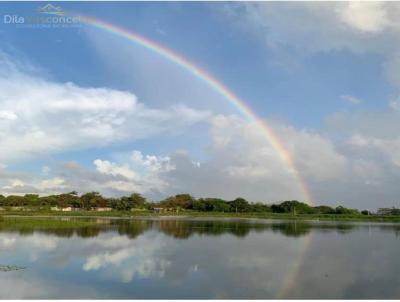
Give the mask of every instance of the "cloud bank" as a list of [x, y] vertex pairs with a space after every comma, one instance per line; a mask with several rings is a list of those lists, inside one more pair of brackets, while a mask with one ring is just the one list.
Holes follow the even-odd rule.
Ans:
[[174, 132], [205, 120], [210, 116], [209, 112], [196, 110], [180, 104], [173, 105], [166, 109], [151, 108], [139, 102], [136, 96], [130, 92], [114, 90], [107, 88], [81, 87], [73, 83], [60, 83], [42, 78], [38, 75], [25, 73], [20, 70], [25, 66], [18, 66], [4, 54], [0, 53], [2, 58], [0, 74], [0, 158], [3, 163], [8, 161], [39, 157], [44, 154], [49, 154], [74, 150], [79, 150], [96, 147], [104, 147], [114, 143], [129, 142], [162, 134]]

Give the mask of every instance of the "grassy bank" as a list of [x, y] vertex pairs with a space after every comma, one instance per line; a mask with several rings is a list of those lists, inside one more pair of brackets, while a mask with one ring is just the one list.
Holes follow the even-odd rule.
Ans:
[[154, 213], [150, 211], [112, 211], [106, 212], [84, 211], [65, 212], [47, 211], [4, 211], [0, 213], [0, 217], [9, 218], [14, 216], [31, 217], [83, 217], [124, 218], [147, 217], [181, 216], [196, 217], [213, 217], [236, 218], [251, 218], [270, 219], [305, 220], [345, 221], [365, 221], [388, 222], [400, 222], [400, 216], [362, 215], [318, 214], [296, 214], [298, 215], [279, 213], [259, 213], [242, 213], [220, 212], [199, 212], [185, 210], [187, 211]]
[[94, 221], [79, 219], [70, 219], [66, 220], [58, 219], [47, 218], [23, 219], [21, 218], [30, 218], [31, 216], [16, 217], [4, 216], [0, 216], [0, 230], [21, 229], [25, 229], [29, 230], [34, 229], [38, 230], [43, 229], [67, 229], [71, 228], [72, 229], [88, 227], [93, 226], [98, 224], [98, 222]]

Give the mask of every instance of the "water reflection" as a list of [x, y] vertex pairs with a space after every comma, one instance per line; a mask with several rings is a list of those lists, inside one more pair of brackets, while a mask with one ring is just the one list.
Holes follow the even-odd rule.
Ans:
[[[96, 219], [94, 225], [79, 227], [54, 228], [50, 227], [43, 228], [37, 227], [33, 224], [26, 225], [5, 223], [0, 221], [0, 232], [16, 232], [22, 235], [31, 235], [35, 233], [44, 233], [66, 238], [76, 236], [84, 238], [95, 237], [102, 232], [116, 231], [121, 235], [126, 235], [130, 238], [133, 239], [148, 231], [156, 230], [166, 235], [178, 239], [187, 239], [194, 235], [218, 236], [226, 234], [233, 235], [240, 238], [244, 238], [252, 232], [260, 233], [270, 231], [291, 237], [299, 237], [308, 235], [311, 231], [320, 233], [335, 232], [340, 234], [344, 234], [361, 229], [378, 229], [387, 232], [393, 232], [397, 237], [400, 233], [400, 225], [396, 224], [384, 223], [379, 224], [375, 223], [328, 222], [292, 221], [273, 221], [253, 219], [199, 219]], [[82, 219], [76, 218], [68, 220], [80, 220], [93, 221], [93, 219]]]
[[[286, 294], [286, 298], [323, 298], [372, 297], [385, 298], [398, 297], [399, 268], [397, 264], [399, 226], [394, 224], [307, 222], [228, 219], [142, 219], [138, 220], [100, 220], [97, 225], [63, 228], [37, 227], [33, 224], [19, 225], [0, 222], [0, 264], [24, 266], [26, 270], [0, 272], [0, 298], [202, 298], [275, 298], [287, 281], [298, 270], [298, 275], [292, 287]], [[311, 233], [313, 237], [308, 253], [303, 257], [303, 251]]]

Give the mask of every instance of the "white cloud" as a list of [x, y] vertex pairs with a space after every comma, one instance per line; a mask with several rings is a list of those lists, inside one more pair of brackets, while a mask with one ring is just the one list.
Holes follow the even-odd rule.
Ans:
[[42, 157], [48, 154], [73, 150], [105, 146], [115, 142], [127, 142], [145, 138], [164, 133], [175, 132], [191, 125], [205, 120], [209, 117], [209, 113], [205, 111], [200, 111], [181, 105], [173, 105], [166, 109], [160, 109], [150, 108], [137, 100], [136, 96], [129, 92], [103, 88], [81, 87], [72, 83], [59, 83], [21, 72], [12, 62], [8, 64], [3, 62], [2, 66], [8, 66], [8, 70], [3, 69], [0, 73], [0, 158], [4, 161], [16, 160], [35, 157]]
[[17, 119], [18, 118], [16, 114], [14, 112], [8, 111], [0, 111], [0, 121], [3, 120], [7, 120], [12, 121]]
[[365, 137], [359, 136], [352, 139], [351, 142], [359, 147], [364, 147], [374, 148], [382, 152], [386, 155], [386, 158], [391, 160], [395, 165], [400, 167], [400, 136], [393, 138], [388, 139], [372, 137]]
[[[7, 176], [12, 185], [2, 186], [6, 193], [15, 192], [25, 193], [35, 191], [43, 194], [47, 192], [77, 190], [83, 188], [87, 191], [94, 190], [110, 195], [120, 195], [133, 192], [139, 192], [147, 195], [160, 197], [181, 192], [188, 192], [197, 196], [214, 196], [228, 199], [243, 196], [252, 200], [271, 201], [282, 199], [306, 199], [291, 167], [284, 163], [256, 123], [248, 123], [239, 117], [218, 115], [210, 121], [213, 146], [209, 150], [208, 159], [202, 161], [192, 158], [186, 153], [178, 152], [168, 156], [146, 155], [137, 150], [130, 152], [122, 161], [114, 162], [99, 158], [93, 161], [94, 170], [89, 170], [75, 163], [66, 163], [56, 168], [51, 168], [51, 174], [32, 178], [17, 178], [12, 175]], [[274, 130], [288, 150], [304, 179], [318, 179], [322, 181], [328, 181], [340, 175], [347, 161], [336, 151], [334, 145], [320, 134], [305, 130], [300, 131], [290, 126], [274, 123]], [[15, 179], [22, 179], [18, 184]]]
[[373, 33], [381, 31], [387, 26], [388, 21], [388, 17], [386, 11], [384, 2], [354, 2], [356, 1], [346, 3], [346, 6], [339, 10], [339, 18], [348, 25], [352, 28], [364, 32], [369, 32]]
[[397, 100], [391, 100], [389, 103], [389, 107], [397, 111], [400, 111], [400, 103], [399, 99], [395, 99]]
[[140, 166], [144, 167], [150, 171], [155, 172], [163, 171], [167, 171], [173, 169], [174, 167], [170, 165], [170, 157], [166, 156], [162, 156], [148, 155], [144, 156], [140, 151], [136, 150], [135, 149], [132, 153], [130, 158], [134, 165], [140, 167]]
[[137, 176], [135, 172], [129, 169], [129, 167], [125, 165], [126, 166], [119, 166], [114, 163], [104, 160], [97, 159], [94, 161], [95, 167], [96, 165], [96, 170], [103, 174], [109, 174], [114, 176], [119, 175], [120, 175], [130, 180], [137, 178]]
[[341, 99], [352, 104], [358, 104], [362, 103], [362, 100], [361, 99], [354, 96], [348, 95], [343, 95], [342, 94]]
[[147, 193], [152, 191], [163, 192], [168, 186], [168, 181], [160, 178], [160, 173], [164, 173], [175, 168], [170, 163], [170, 158], [166, 157], [151, 155], [143, 155], [139, 150], [133, 150], [128, 158], [128, 161], [121, 164], [104, 160], [98, 159], [94, 161], [97, 171], [103, 175], [112, 176], [112, 178], [108, 179], [102, 183], [98, 183], [99, 187], [107, 188], [112, 190], [116, 190], [122, 193], [131, 192]]
[[63, 179], [58, 177], [54, 177], [56, 178], [46, 179], [42, 180], [38, 186], [38, 188], [45, 191], [48, 190], [58, 189], [59, 190], [65, 188], [65, 184], [64, 186], [65, 180]]
[[[283, 161], [257, 125], [253, 123], [248, 123], [236, 116], [225, 116], [219, 115], [212, 119], [211, 130], [213, 141], [208, 160], [202, 161], [199, 166], [187, 153], [177, 153], [171, 156], [171, 162], [176, 168], [160, 175], [169, 182], [171, 190], [176, 192], [183, 189], [197, 196], [215, 196], [230, 199], [240, 196], [256, 201], [270, 202], [282, 199], [299, 199], [306, 200], [298, 181], [294, 176], [292, 167]], [[319, 134], [306, 130], [300, 131], [286, 125], [274, 123], [274, 131], [291, 154], [294, 162], [303, 178], [308, 179], [318, 179], [322, 181], [328, 181], [334, 179], [343, 173], [346, 165], [346, 159], [336, 151], [334, 144]]]

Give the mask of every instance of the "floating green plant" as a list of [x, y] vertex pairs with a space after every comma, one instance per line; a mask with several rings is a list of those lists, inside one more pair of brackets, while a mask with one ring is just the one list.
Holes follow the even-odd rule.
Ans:
[[14, 265], [0, 265], [0, 272], [3, 272], [16, 271], [25, 269], [26, 267]]

